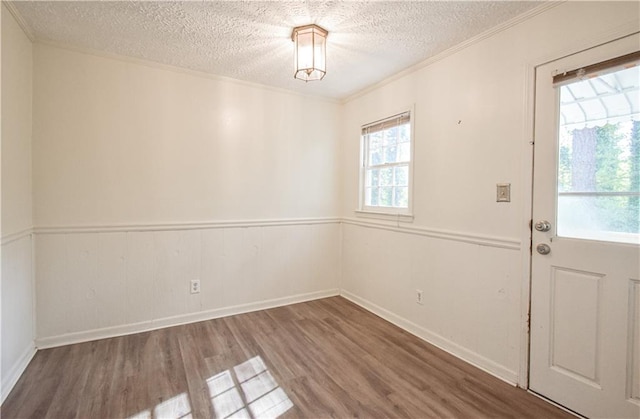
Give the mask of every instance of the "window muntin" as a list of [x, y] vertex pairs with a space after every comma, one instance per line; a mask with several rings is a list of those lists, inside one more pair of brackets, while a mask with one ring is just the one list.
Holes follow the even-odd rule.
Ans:
[[362, 186], [361, 209], [380, 212], [397, 213], [409, 213], [410, 204], [412, 138], [410, 112], [405, 112], [362, 127], [362, 165], [361, 182]]

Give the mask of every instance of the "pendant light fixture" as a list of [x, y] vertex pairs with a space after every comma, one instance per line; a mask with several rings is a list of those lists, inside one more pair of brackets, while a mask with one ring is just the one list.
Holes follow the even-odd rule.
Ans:
[[294, 28], [292, 34], [292, 40], [295, 44], [294, 59], [295, 71], [294, 78], [306, 81], [320, 80], [326, 75], [326, 40], [328, 31], [314, 24]]

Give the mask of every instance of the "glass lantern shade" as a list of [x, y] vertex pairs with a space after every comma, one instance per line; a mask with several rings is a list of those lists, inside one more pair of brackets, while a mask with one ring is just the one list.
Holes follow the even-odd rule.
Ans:
[[328, 32], [324, 29], [314, 24], [293, 28], [292, 40], [295, 44], [294, 59], [295, 72], [293, 77], [305, 81], [321, 80], [326, 75], [326, 39]]

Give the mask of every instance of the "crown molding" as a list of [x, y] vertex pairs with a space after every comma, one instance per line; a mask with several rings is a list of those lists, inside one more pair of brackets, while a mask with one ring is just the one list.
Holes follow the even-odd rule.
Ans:
[[31, 29], [28, 25], [11, 0], [2, 0], [2, 3], [7, 9], [16, 21], [19, 26], [28, 38], [32, 43], [36, 42], [36, 38], [33, 33]]
[[184, 74], [196, 77], [222, 82], [289, 95], [332, 104], [341, 104], [340, 100], [325, 96], [306, 94], [300, 93], [295, 91], [247, 81], [197, 70], [166, 64], [144, 59], [108, 52], [85, 47], [76, 46], [56, 41], [44, 39], [38, 39], [34, 42], [38, 44], [82, 54], [134, 64], [176, 73]]
[[363, 89], [342, 99], [341, 103], [345, 104], [404, 77], [442, 60], [456, 53], [517, 25], [534, 17], [565, 2], [566, 0], [561, 1], [546, 1], [541, 5], [489, 29], [475, 36], [441, 52], [391, 76], [381, 81]]

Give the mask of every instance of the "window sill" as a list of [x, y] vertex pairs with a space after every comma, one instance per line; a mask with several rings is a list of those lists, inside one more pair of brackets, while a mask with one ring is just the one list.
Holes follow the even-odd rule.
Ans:
[[355, 215], [358, 217], [378, 219], [390, 221], [406, 222], [409, 223], [413, 222], [414, 218], [413, 214], [399, 213], [386, 212], [369, 210], [355, 210]]

